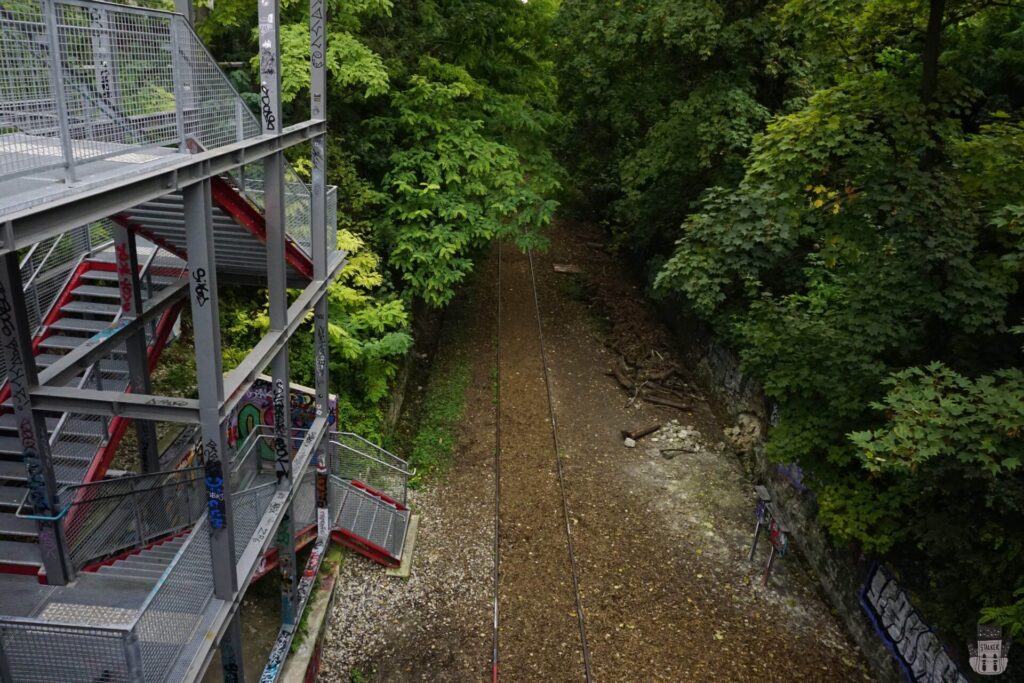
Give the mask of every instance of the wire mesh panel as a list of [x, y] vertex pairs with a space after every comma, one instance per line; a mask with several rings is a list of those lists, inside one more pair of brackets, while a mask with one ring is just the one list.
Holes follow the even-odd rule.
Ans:
[[153, 157], [135, 153], [140, 148], [163, 146], [184, 147], [190, 139], [207, 149], [262, 135], [261, 127], [184, 19], [168, 12], [80, 0], [24, 0], [5, 4], [0, 23], [0, 178], [64, 166], [70, 169], [84, 162], [115, 157], [122, 161], [145, 161]]
[[61, 0], [55, 3], [57, 40], [51, 49], [58, 50], [65, 91], [64, 107], [67, 115], [75, 162], [80, 162], [125, 151], [107, 144], [134, 145], [162, 145], [178, 141], [173, 64], [170, 55], [172, 15], [111, 6]]
[[69, 624], [24, 623], [0, 620], [0, 647], [7, 666], [11, 683], [93, 683], [97, 681], [108, 683], [126, 683], [130, 680], [126, 648], [128, 630], [100, 629], [93, 627], [79, 627]]
[[113, 479], [70, 488], [62, 493], [63, 499], [71, 501], [66, 518], [65, 530], [70, 558], [74, 567], [78, 570], [89, 562], [123, 550], [144, 545], [148, 542], [191, 526], [205, 512], [206, 500], [201, 468], [190, 468], [170, 472]]
[[248, 545], [271, 501], [278, 490], [276, 484], [272, 482], [267, 484], [260, 485], [232, 495], [232, 506], [234, 518], [232, 530], [234, 539], [235, 561], [238, 562]]
[[45, 42], [46, 30], [41, 4], [37, 2], [5, 3], [0, 18], [0, 137], [0, 177], [31, 170], [40, 170], [64, 165], [64, 158], [58, 137], [60, 129], [52, 86], [48, 46]]
[[181, 80], [181, 98], [185, 136], [196, 141], [205, 149], [226, 145], [245, 139], [259, 137], [262, 133], [261, 125], [245, 104], [191, 28], [181, 17], [174, 16], [174, 31], [177, 67]]
[[357, 435], [350, 433], [331, 433], [330, 438], [330, 468], [332, 473], [345, 480], [359, 481], [397, 501], [404, 505], [406, 501], [408, 479], [412, 474], [406, 462], [397, 456]]
[[[311, 253], [311, 191], [295, 170], [289, 164], [285, 164], [284, 181], [285, 229], [287, 235], [307, 253]], [[261, 211], [265, 210], [263, 164], [258, 162], [235, 169], [232, 173], [232, 179], [243, 195]]]
[[139, 640], [144, 680], [155, 683], [163, 680], [183, 648], [192, 638], [202, 615], [213, 597], [213, 579], [208, 518], [204, 516], [196, 525], [177, 555], [147, 599], [134, 628]]
[[311, 468], [304, 475], [299, 485], [292, 503], [295, 517], [294, 523], [297, 530], [316, 523], [315, 479], [316, 475], [315, 468]]

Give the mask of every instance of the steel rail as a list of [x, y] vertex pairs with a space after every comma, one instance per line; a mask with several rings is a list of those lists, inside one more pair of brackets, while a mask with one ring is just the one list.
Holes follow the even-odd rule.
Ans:
[[[534, 267], [531, 249], [527, 249], [531, 284], [537, 325], [538, 343], [543, 372], [562, 511], [565, 531], [567, 553], [570, 564], [575, 604], [582, 655], [585, 683], [592, 683], [593, 678], [586, 623], [580, 588], [578, 565], [571, 530], [571, 519], [566, 490], [564, 470], [558, 434], [557, 418], [554, 404]], [[501, 511], [500, 505], [501, 411], [501, 380], [502, 246], [499, 241], [498, 251], [496, 343], [495, 347], [496, 365], [495, 435], [496, 443], [494, 463], [495, 479], [494, 561], [492, 574], [494, 591], [492, 645], [492, 683], [497, 683], [500, 657], [500, 612], [499, 608]]]
[[584, 678], [587, 683], [592, 682], [592, 669], [587, 637], [586, 623], [579, 583], [577, 562], [571, 532], [571, 522], [566, 490], [563, 463], [558, 435], [556, 412], [554, 406], [541, 315], [532, 254], [528, 247], [526, 251], [529, 261], [530, 275], [536, 315], [539, 346], [543, 370], [555, 457], [565, 530], [568, 555], [570, 562], [576, 609], [584, 666]]
[[499, 239], [497, 249], [498, 253], [496, 307], [495, 368], [495, 431], [494, 472], [495, 482], [494, 497], [495, 515], [494, 519], [493, 570], [492, 574], [494, 599], [493, 605], [492, 666], [492, 683], [498, 683], [499, 655], [499, 635], [500, 625], [499, 602], [500, 566], [500, 536], [501, 532], [500, 515], [501, 403], [500, 399], [501, 385], [501, 306], [502, 290], [501, 286], [502, 264], [502, 244]]

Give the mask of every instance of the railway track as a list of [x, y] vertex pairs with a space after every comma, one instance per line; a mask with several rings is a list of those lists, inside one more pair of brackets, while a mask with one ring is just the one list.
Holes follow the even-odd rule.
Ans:
[[[564, 527], [564, 550], [568, 561], [579, 640], [583, 681], [591, 683], [593, 678], [590, 654], [587, 637], [587, 628], [580, 587], [578, 564], [572, 536], [570, 511], [567, 494], [566, 479], [559, 441], [557, 416], [553, 399], [551, 381], [548, 369], [548, 358], [543, 331], [533, 254], [529, 249], [526, 253], [529, 266], [529, 280], [540, 364], [542, 369], [545, 398], [551, 436], [551, 455], [557, 480], [558, 506]], [[501, 661], [501, 639], [502, 617], [501, 603], [502, 519], [502, 370], [503, 262], [503, 245], [499, 241], [498, 248], [495, 361], [496, 367], [494, 486], [493, 617], [491, 672], [493, 683], [498, 683]]]

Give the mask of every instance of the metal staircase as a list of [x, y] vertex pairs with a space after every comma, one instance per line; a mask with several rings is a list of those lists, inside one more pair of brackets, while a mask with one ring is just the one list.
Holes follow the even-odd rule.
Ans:
[[392, 453], [352, 433], [334, 432], [329, 435], [329, 462], [330, 482], [334, 492], [333, 538], [338, 542], [385, 566], [396, 566], [400, 564], [410, 517], [407, 501], [408, 480], [416, 472], [408, 468], [408, 463]]
[[[0, 7], [0, 320], [1, 362], [12, 400], [0, 400], [0, 569], [34, 572], [41, 556], [46, 582], [0, 571], [0, 679], [19, 683], [196, 681], [203, 677], [217, 647], [226, 680], [246, 680], [239, 609], [249, 585], [273, 560], [272, 545], [280, 555], [283, 630], [296, 630], [317, 569], [297, 580], [293, 533], [314, 529], [322, 551], [334, 520], [345, 519], [350, 533], [387, 561], [401, 551], [405, 495], [393, 493], [375, 463], [356, 472], [333, 461], [331, 474], [314, 466], [328, 450], [330, 284], [343, 272], [344, 254], [336, 251], [334, 193], [326, 185], [326, 13], [322, 0], [310, 0], [309, 117], [287, 124], [281, 101], [280, 0], [259, 0], [260, 113], [254, 117], [198, 38], [185, 15], [94, 0], [25, 0]], [[261, 372], [272, 375], [275, 405], [288, 405], [288, 351], [296, 332], [313, 318], [315, 415], [300, 438], [288, 439], [287, 423], [275, 422], [275, 460], [265, 473], [260, 462], [241, 458], [225, 434], [239, 404]], [[269, 328], [229, 373], [222, 366], [217, 284], [233, 281], [267, 286]], [[182, 297], [190, 304], [197, 383], [196, 397], [158, 395], [146, 375], [167, 338]], [[142, 443], [151, 445], [154, 422], [187, 426], [162, 457], [146, 448], [146, 475], [110, 476], [111, 460], [129, 420], [137, 421]], [[97, 222], [115, 226], [119, 264], [91, 242], [87, 258], [68, 264], [68, 235], [91, 231]], [[125, 263], [147, 263], [156, 252], [175, 261], [175, 272], [146, 271], [147, 301], [139, 303], [137, 277], [126, 278]], [[306, 186], [284, 159], [300, 145], [309, 145], [312, 188]], [[351, 489], [367, 493], [382, 510], [353, 509], [355, 498], [331, 501], [331, 493]], [[398, 471], [404, 468], [366, 445], [354, 449]], [[193, 443], [188, 466], [172, 469]], [[339, 453], [353, 450], [337, 435]]]
[[[114, 253], [110, 246], [102, 246], [81, 256], [52, 303], [43, 313], [33, 344], [37, 368], [43, 370], [94, 336], [112, 328], [122, 317]], [[0, 392], [0, 411], [0, 457], [0, 537], [7, 538], [0, 547], [0, 572], [36, 574], [41, 566], [35, 523], [19, 514], [26, 494], [27, 474], [22, 459], [22, 448], [13, 415], [8, 412], [10, 390], [6, 382]], [[65, 486], [101, 480], [109, 467], [128, 425], [126, 419], [64, 413], [48, 416], [47, 425], [58, 483]], [[66, 385], [79, 388], [114, 389], [125, 391], [128, 387], [127, 352], [123, 346], [76, 374]], [[139, 266], [141, 279], [145, 284], [144, 301], [183, 276], [183, 261], [157, 247], [139, 249], [147, 260]], [[150, 368], [156, 365], [180, 309], [172, 305], [158, 322], [147, 329], [147, 351]]]

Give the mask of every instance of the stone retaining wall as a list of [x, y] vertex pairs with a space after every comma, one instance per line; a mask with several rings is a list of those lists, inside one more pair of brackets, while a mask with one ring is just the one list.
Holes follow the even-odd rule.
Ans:
[[762, 427], [743, 463], [754, 479], [768, 488], [777, 511], [783, 516], [791, 531], [790, 546], [798, 551], [818, 578], [824, 595], [871, 667], [874, 679], [883, 683], [900, 683], [905, 680], [897, 662], [873, 627], [858, 600], [870, 566], [867, 559], [834, 546], [817, 520], [817, 506], [813, 495], [767, 460], [764, 447], [764, 426], [774, 422], [778, 417], [757, 383], [742, 373], [737, 355], [712, 335], [706, 325], [681, 315], [677, 308], [666, 307], [662, 309], [662, 316], [679, 340], [690, 340], [691, 347], [682, 350], [703, 389], [717, 399], [735, 423], [746, 415], [746, 423], [756, 422]]

